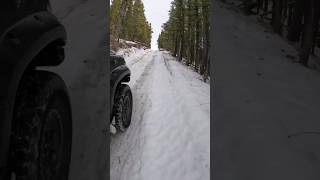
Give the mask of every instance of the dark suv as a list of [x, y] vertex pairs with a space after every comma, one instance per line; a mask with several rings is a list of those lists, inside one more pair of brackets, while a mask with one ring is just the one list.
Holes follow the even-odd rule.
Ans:
[[64, 59], [64, 46], [66, 43], [66, 32], [64, 28], [53, 14], [49, 11], [50, 5], [48, 0], [1, 0], [0, 5], [0, 81], [1, 86], [0, 91], [0, 179], [11, 179], [13, 175], [17, 180], [40, 180], [45, 179], [60, 180], [64, 180], [68, 179], [70, 159], [72, 134], [72, 122], [70, 102], [65, 83], [57, 74], [47, 71], [41, 71], [36, 68], [40, 66], [58, 66]]
[[130, 87], [126, 83], [130, 81], [130, 71], [126, 64], [124, 59], [122, 56], [118, 56], [112, 51], [110, 52], [111, 70], [111, 82], [110, 86], [111, 88], [111, 119], [111, 123], [118, 131], [122, 132], [126, 130], [129, 126], [131, 122], [132, 108], [132, 95]]

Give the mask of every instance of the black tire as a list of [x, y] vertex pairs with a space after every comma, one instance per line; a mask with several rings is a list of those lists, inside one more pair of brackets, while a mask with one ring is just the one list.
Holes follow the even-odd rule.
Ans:
[[130, 88], [127, 84], [120, 84], [117, 90], [115, 98], [114, 112], [115, 118], [115, 127], [117, 130], [118, 131], [123, 132], [129, 127], [131, 123], [132, 107], [132, 94]]
[[17, 180], [67, 180], [68, 176], [71, 153], [72, 135], [72, 119], [70, 103], [66, 87], [62, 79], [57, 75], [53, 73], [45, 71], [39, 71], [33, 70], [26, 73], [22, 79], [18, 89], [14, 111], [14, 116], [12, 134], [10, 163], [12, 170], [15, 174]]

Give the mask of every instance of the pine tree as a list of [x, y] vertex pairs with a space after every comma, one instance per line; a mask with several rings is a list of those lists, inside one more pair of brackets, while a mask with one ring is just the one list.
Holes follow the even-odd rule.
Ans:
[[113, 0], [112, 3], [110, 13], [110, 31], [113, 36], [115, 33], [117, 24], [120, 23], [118, 16], [119, 16], [120, 12], [121, 0]]
[[151, 45], [151, 41], [152, 31], [151, 25], [146, 19], [145, 15], [145, 11], [143, 3], [141, 0], [113, 0], [111, 7], [110, 20], [110, 28], [111, 36], [115, 39], [124, 39], [138, 42], [148, 47], [152, 46]]
[[122, 38], [129, 40], [132, 40], [132, 37], [134, 33], [133, 30], [134, 25], [135, 21], [134, 23], [133, 12], [133, 0], [131, 0], [128, 2], [128, 6], [126, 14], [124, 21], [125, 19], [125, 25], [124, 25]]
[[177, 57], [177, 60], [181, 62], [183, 58], [187, 59], [186, 64], [195, 67], [193, 68], [203, 76], [206, 81], [209, 75], [209, 53], [208, 53], [210, 44], [209, 39], [210, 24], [209, 23], [209, 0], [174, 0], [171, 5], [171, 8], [169, 12], [169, 20], [164, 24], [163, 24], [161, 33], [158, 38], [158, 47], [167, 50], [171, 52], [173, 56]]

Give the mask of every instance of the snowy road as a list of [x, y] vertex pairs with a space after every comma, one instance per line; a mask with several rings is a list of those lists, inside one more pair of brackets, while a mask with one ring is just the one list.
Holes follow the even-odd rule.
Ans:
[[[247, 179], [266, 179], [281, 180], [285, 179], [298, 180], [320, 179], [320, 163], [319, 159], [320, 145], [320, 136], [312, 133], [302, 134], [306, 132], [319, 132], [320, 128], [320, 95], [320, 73], [293, 62], [290, 57], [298, 58], [296, 50], [283, 39], [257, 22], [257, 18], [253, 16], [245, 16], [241, 12], [237, 12], [235, 7], [224, 4], [216, 0], [213, 13], [214, 21], [214, 46], [215, 60], [214, 64], [215, 70], [214, 75], [215, 79], [214, 88], [214, 128], [213, 132], [214, 138], [214, 170], [213, 179], [225, 179], [230, 180]], [[295, 133], [303, 133], [294, 136], [287, 138]]]
[[200, 76], [191, 70], [175, 61], [169, 54], [165, 52], [146, 50], [138, 50], [125, 57], [126, 61], [132, 72], [132, 77], [129, 85], [132, 89], [133, 95], [133, 108], [132, 123], [125, 133], [112, 135], [110, 149], [110, 172], [112, 180], [136, 180], [163, 179], [178, 180], [182, 179], [189, 180], [204, 180], [209, 179], [210, 149], [210, 85], [205, 83], [200, 80]]

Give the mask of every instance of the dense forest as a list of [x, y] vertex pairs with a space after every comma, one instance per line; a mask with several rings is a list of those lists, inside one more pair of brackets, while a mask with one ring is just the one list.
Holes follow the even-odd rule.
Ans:
[[162, 31], [159, 36], [158, 41], [158, 47], [170, 51], [176, 58], [177, 56], [178, 61], [183, 61], [185, 58], [185, 63], [189, 66], [191, 66], [204, 77], [204, 80], [207, 80], [210, 72], [210, 56], [209, 58], [210, 36], [209, 38], [210, 31], [209, 15], [210, 7], [209, 0], [174, 0], [171, 4], [171, 8], [169, 12], [169, 19], [162, 27]]
[[141, 0], [113, 0], [111, 5], [110, 16], [110, 27], [111, 39], [115, 39], [119, 42], [119, 39], [123, 39], [140, 43], [147, 47], [151, 47], [151, 40], [152, 30], [151, 25], [146, 19], [145, 15], [145, 11], [143, 3]]
[[[319, 34], [320, 5], [320, 0], [238, 0], [242, 3], [239, 5], [248, 15], [252, 14], [259, 15], [263, 19], [269, 21], [271, 26], [274, 31], [297, 45], [299, 53], [299, 61], [303, 66], [308, 66], [308, 63], [310, 54], [315, 54], [316, 47], [320, 47]], [[227, 0], [221, 0], [225, 2]]]

